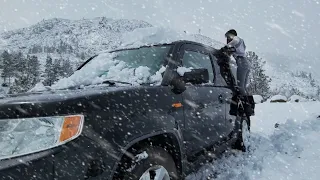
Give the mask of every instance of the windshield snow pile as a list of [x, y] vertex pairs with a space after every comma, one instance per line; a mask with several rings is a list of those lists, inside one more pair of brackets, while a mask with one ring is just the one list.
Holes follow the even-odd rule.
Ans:
[[171, 46], [167, 46], [145, 47], [137, 49], [124, 50], [111, 53], [103, 53], [94, 58], [79, 70], [69, 77], [60, 80], [51, 87], [53, 89], [62, 89], [70, 87], [84, 86], [97, 84], [102, 83], [105, 81], [118, 81], [119, 83], [137, 85], [145, 83], [152, 84], [157, 84], [161, 83], [162, 78], [161, 74], [166, 70], [163, 64]]

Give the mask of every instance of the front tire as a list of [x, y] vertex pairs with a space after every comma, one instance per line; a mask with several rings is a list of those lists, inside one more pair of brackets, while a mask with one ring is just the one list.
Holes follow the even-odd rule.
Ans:
[[145, 151], [147, 153], [147, 157], [138, 162], [131, 163], [127, 163], [123, 162], [122, 163], [116, 173], [118, 176], [112, 179], [116, 180], [148, 180], [169, 180], [171, 179], [176, 180], [180, 179], [177, 168], [174, 161], [172, 157], [168, 152], [163, 149], [159, 147], [149, 147], [142, 150], [141, 152]]
[[249, 150], [250, 146], [250, 120], [246, 118], [242, 117], [237, 117], [236, 124], [236, 137], [237, 139], [233, 147], [235, 149], [240, 150], [244, 152], [246, 152]]

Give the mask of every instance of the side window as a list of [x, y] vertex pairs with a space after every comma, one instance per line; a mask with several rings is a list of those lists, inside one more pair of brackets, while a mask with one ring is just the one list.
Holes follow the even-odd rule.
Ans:
[[214, 74], [210, 57], [208, 54], [206, 54], [199, 52], [189, 50], [185, 50], [184, 52], [183, 59], [183, 66], [187, 68], [191, 68], [190, 67], [194, 69], [206, 68], [208, 70], [209, 74], [210, 82], [213, 82], [214, 78]]

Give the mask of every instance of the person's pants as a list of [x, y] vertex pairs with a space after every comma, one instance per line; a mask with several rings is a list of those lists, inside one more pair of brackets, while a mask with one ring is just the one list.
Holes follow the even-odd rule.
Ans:
[[237, 84], [239, 88], [240, 94], [241, 95], [247, 95], [248, 93], [246, 89], [246, 87], [248, 83], [249, 76], [250, 70], [250, 65], [248, 61], [245, 57], [238, 57], [236, 58], [237, 66]]

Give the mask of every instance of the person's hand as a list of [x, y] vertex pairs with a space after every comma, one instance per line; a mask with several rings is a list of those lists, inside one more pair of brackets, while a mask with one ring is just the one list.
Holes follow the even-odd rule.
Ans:
[[221, 50], [225, 52], [229, 51], [228, 50], [228, 46], [227, 45], [221, 48]]
[[228, 52], [231, 52], [229, 53], [234, 52], [236, 51], [235, 47], [228, 47]]
[[234, 92], [235, 94], [233, 95], [238, 96], [240, 95], [240, 90], [239, 86], [234, 86]]
[[229, 56], [228, 47], [229, 46], [225, 46], [221, 48], [219, 49], [221, 50], [219, 50], [221, 54], [225, 54], [225, 55]]

